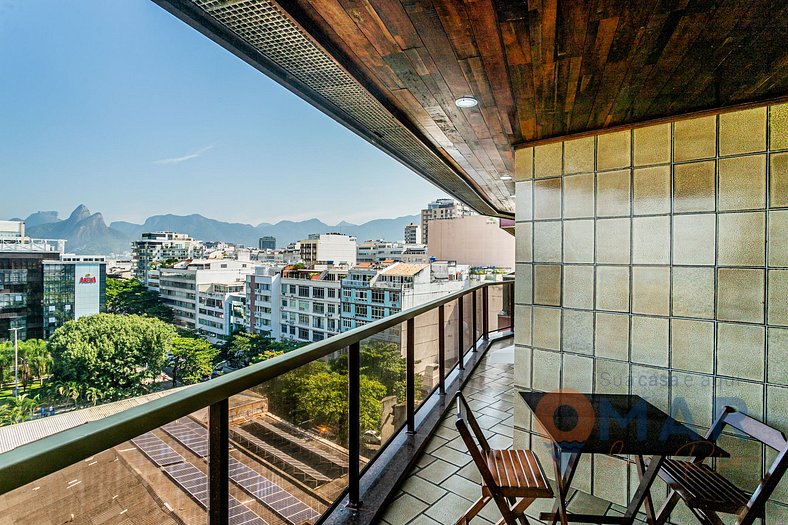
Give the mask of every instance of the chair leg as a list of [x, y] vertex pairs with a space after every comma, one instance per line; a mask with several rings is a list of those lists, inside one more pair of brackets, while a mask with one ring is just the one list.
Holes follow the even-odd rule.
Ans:
[[492, 498], [489, 496], [482, 496], [459, 518], [455, 525], [468, 525], [468, 522], [480, 512], [490, 500]]
[[501, 496], [492, 496], [502, 516], [501, 520], [499, 520], [498, 525], [503, 525], [504, 523], [507, 525], [517, 525], [517, 516], [513, 509], [508, 506], [506, 499]]
[[667, 499], [660, 509], [657, 516], [655, 521], [656, 525], [663, 525], [667, 522], [669, 518], [671, 513], [674, 509], [680, 499], [679, 493], [672, 489]]

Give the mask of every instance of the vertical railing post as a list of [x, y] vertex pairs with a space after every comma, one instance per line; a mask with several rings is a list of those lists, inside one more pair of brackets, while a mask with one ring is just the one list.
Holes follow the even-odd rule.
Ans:
[[511, 281], [510, 289], [509, 294], [509, 308], [510, 326], [510, 330], [514, 331], [515, 319], [514, 321], [515, 301], [515, 282]]
[[464, 315], [463, 311], [464, 303], [464, 296], [458, 297], [458, 343], [457, 347], [458, 353], [458, 366], [459, 370], [464, 370], [464, 322]]
[[361, 504], [360, 497], [360, 478], [359, 474], [360, 462], [360, 343], [356, 342], [349, 345], [348, 350], [348, 460], [349, 464], [348, 481], [349, 486], [348, 497], [348, 507], [352, 509], [358, 509]]
[[471, 338], [472, 346], [472, 351], [477, 352], [477, 292], [479, 290], [474, 290], [472, 293], [472, 334]]
[[229, 507], [228, 503], [229, 491], [229, 419], [228, 398], [211, 405], [209, 411], [209, 525], [229, 525]]
[[482, 291], [482, 325], [483, 337], [485, 341], [489, 339], [489, 287], [485, 286]]
[[406, 399], [407, 421], [407, 433], [411, 434], [415, 434], [415, 322], [414, 318], [409, 318], [407, 322], [406, 373]]
[[446, 392], [445, 387], [445, 312], [444, 305], [440, 305], [438, 308], [438, 331], [439, 373], [439, 391], [440, 395], [445, 395]]

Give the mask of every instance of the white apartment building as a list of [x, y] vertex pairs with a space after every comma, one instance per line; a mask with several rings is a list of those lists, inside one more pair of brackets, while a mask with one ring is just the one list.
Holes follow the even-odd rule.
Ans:
[[340, 317], [342, 280], [347, 276], [348, 268], [331, 266], [311, 269], [301, 269], [287, 266], [282, 272], [281, 291], [280, 338], [304, 342], [319, 341], [341, 332]]
[[140, 240], [132, 241], [132, 269], [135, 277], [152, 289], [157, 288], [157, 276], [151, 276], [152, 264], [170, 259], [182, 260], [202, 258], [204, 253], [204, 247], [202, 243], [193, 239], [186, 234], [173, 232], [149, 232], [142, 234]]
[[10, 221], [0, 220], [0, 238], [5, 239], [20, 239], [25, 237], [25, 224], [21, 221]]
[[258, 334], [279, 340], [281, 336], [280, 310], [281, 302], [281, 266], [269, 266], [256, 266], [253, 274], [246, 275], [246, 307], [247, 331], [254, 334]]
[[469, 266], [443, 261], [430, 264], [398, 262], [384, 267], [362, 266], [353, 267], [342, 282], [342, 331], [346, 331], [404, 310], [415, 307], [463, 288], [467, 285]]
[[471, 208], [463, 203], [449, 198], [442, 198], [432, 202], [428, 203], [427, 208], [421, 211], [421, 243], [428, 244], [429, 238], [429, 222], [433, 220], [441, 220], [457, 218], [476, 214]]
[[406, 225], [404, 231], [404, 236], [405, 244], [410, 244], [410, 245], [422, 243], [421, 226], [415, 223], [411, 223]]
[[322, 265], [346, 265], [351, 266], [356, 264], [356, 238], [347, 235], [335, 233], [330, 233], [326, 234], [311, 234], [308, 239], [300, 241], [300, 256], [306, 266]]
[[381, 240], [370, 240], [358, 244], [357, 249], [356, 263], [379, 263], [387, 260], [395, 262], [402, 260], [402, 256], [407, 247], [406, 245], [400, 242], [393, 242]]
[[239, 297], [243, 297], [246, 276], [254, 271], [253, 263], [234, 260], [213, 260], [202, 259], [179, 264], [174, 268], [159, 268], [159, 292], [162, 299], [173, 311], [175, 323], [182, 327], [190, 329], [207, 336], [211, 340], [217, 340], [230, 335], [234, 320], [227, 315], [227, 302], [237, 301]]

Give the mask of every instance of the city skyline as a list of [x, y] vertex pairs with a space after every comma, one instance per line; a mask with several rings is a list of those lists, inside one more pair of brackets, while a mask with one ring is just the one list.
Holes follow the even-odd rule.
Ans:
[[[444, 196], [443, 192], [152, 3], [104, 3], [92, 1], [70, 5], [48, 2], [6, 4], [0, 13], [0, 96], [7, 101], [0, 110], [0, 157], [16, 198], [4, 203], [2, 218], [25, 217], [36, 211], [56, 211], [64, 219], [79, 202], [103, 214], [107, 222], [122, 220], [140, 223], [148, 216], [162, 214], [190, 215], [196, 213], [219, 220], [252, 224], [317, 218], [327, 223], [352, 222], [414, 214], [424, 203]], [[380, 200], [381, 187], [408, 187], [408, 193], [389, 192]], [[347, 208], [346, 196], [375, 205]]]

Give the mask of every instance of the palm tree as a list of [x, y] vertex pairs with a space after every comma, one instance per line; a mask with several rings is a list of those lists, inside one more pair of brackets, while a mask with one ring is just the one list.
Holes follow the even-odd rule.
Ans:
[[67, 398], [69, 398], [73, 401], [75, 409], [77, 406], [77, 402], [81, 395], [79, 385], [75, 382], [68, 382], [59, 384], [57, 391], [60, 396]]
[[25, 346], [25, 359], [29, 367], [32, 374], [39, 379], [39, 384], [43, 386], [44, 376], [50, 372], [52, 364], [52, 358], [47, 349], [46, 341], [38, 339], [34, 339], [26, 341]]
[[101, 390], [95, 387], [88, 387], [86, 391], [85, 396], [86, 400], [90, 402], [95, 406], [99, 400], [103, 398], [103, 394]]
[[0, 407], [0, 424], [14, 424], [24, 421], [32, 416], [38, 406], [38, 398], [29, 398], [27, 394], [23, 394], [17, 397], [12, 398]]

